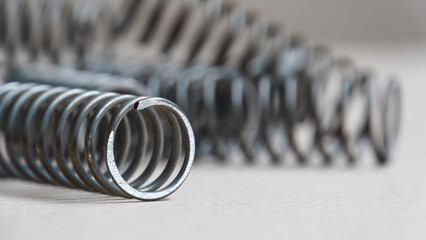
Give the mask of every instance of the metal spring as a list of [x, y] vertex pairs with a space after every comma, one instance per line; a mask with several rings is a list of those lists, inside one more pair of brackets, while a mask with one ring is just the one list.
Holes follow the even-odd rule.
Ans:
[[[189, 172], [193, 162], [195, 147], [193, 132], [187, 118], [176, 105], [165, 99], [108, 93], [28, 83], [11, 82], [0, 86], [0, 130], [1, 134], [0, 175], [4, 177], [15, 177], [47, 183], [143, 200], [154, 200], [166, 197], [172, 193], [183, 183]], [[169, 151], [168, 160], [162, 167], [160, 159], [163, 155], [163, 151]], [[172, 137], [169, 145], [165, 145], [164, 132], [169, 132]]]
[[264, 55], [275, 55], [288, 46], [289, 40], [287, 32], [277, 24], [268, 22], [258, 14], [246, 10], [234, 3], [224, 2], [217, 0], [196, 1], [180, 0], [171, 2], [158, 0], [139, 1], [128, 0], [123, 2], [121, 10], [117, 11], [113, 20], [116, 32], [114, 41], [119, 53], [129, 52], [128, 44], [135, 46], [139, 45], [145, 50], [144, 55], [151, 56], [157, 56], [165, 54], [174, 61], [183, 64], [194, 62], [209, 65], [227, 65], [240, 69], [246, 65], [246, 60], [251, 58], [253, 54]]
[[[172, 100], [183, 108], [195, 125], [205, 116], [209, 120], [199, 125], [212, 127], [208, 134], [219, 141], [215, 146], [229, 145], [220, 134], [224, 132], [237, 132], [234, 138], [240, 143], [249, 160], [254, 157], [254, 144], [260, 142], [267, 150], [276, 163], [290, 150], [295, 154], [299, 164], [306, 164], [316, 152], [322, 156], [325, 164], [329, 164], [343, 154], [351, 164], [360, 158], [363, 148], [370, 143], [379, 164], [385, 164], [391, 156], [398, 135], [401, 110], [401, 87], [395, 79], [389, 79], [382, 88], [378, 85], [381, 81], [374, 74], [360, 71], [348, 60], [342, 59], [325, 58], [328, 52], [321, 48], [316, 48], [315, 53], [306, 64], [302, 71], [289, 74], [282, 78], [266, 74], [253, 78], [248, 78], [234, 70], [221, 67], [205, 67], [197, 65], [188, 68], [170, 67], [139, 67], [140, 75], [135, 75], [136, 71], [130, 71], [133, 77], [144, 83], [152, 93]], [[309, 135], [307, 142], [299, 131], [303, 131]]]
[[[301, 164], [307, 163], [315, 153], [319, 153], [327, 165], [343, 154], [352, 163], [359, 159], [365, 142], [369, 143], [377, 157], [377, 163], [384, 164], [389, 159], [398, 133], [401, 95], [400, 87], [396, 81], [390, 81], [385, 90], [374, 85], [377, 81], [370, 74], [357, 72], [350, 62], [343, 60], [338, 62], [326, 61], [333, 59], [320, 56], [327, 53], [317, 48], [315, 58], [309, 65], [310, 72], [297, 78], [278, 79], [271, 76], [262, 76], [249, 80], [237, 72], [219, 67], [204, 67], [199, 65], [183, 68], [173, 64], [152, 65], [141, 65], [136, 69], [122, 68], [115, 64], [116, 74], [130, 75], [139, 81], [139, 85], [147, 87], [152, 94], [170, 99], [178, 104], [186, 113], [192, 124], [199, 143], [198, 153], [215, 155], [223, 159], [233, 150], [232, 146], [239, 145], [248, 159], [253, 160], [256, 154], [256, 146], [263, 145], [275, 163], [281, 160], [290, 149], [294, 153]], [[24, 76], [31, 76], [31, 80], [44, 82], [61, 80], [60, 67], [51, 73], [45, 72], [40, 74], [32, 68], [22, 70], [25, 74], [14, 74], [9, 78], [16, 81], [25, 81]], [[305, 131], [309, 134], [308, 144], [302, 143], [300, 131]], [[72, 76], [78, 81], [80, 74], [76, 71]], [[353, 109], [362, 108], [354, 116]], [[92, 74], [93, 82], [96, 82], [96, 74]], [[49, 79], [50, 75], [60, 77]], [[126, 60], [125, 65], [130, 66]]]
[[[240, 72], [256, 87], [262, 107], [260, 135], [274, 159], [279, 159], [280, 152], [275, 151], [284, 147], [273, 148], [273, 138], [270, 134], [270, 127], [284, 122], [289, 147], [294, 150], [300, 163], [305, 163], [317, 148], [327, 164], [342, 150], [351, 163], [358, 159], [362, 140], [369, 140], [375, 150], [379, 163], [385, 163], [390, 155], [393, 143], [386, 148], [382, 142], [395, 142], [398, 135], [401, 99], [401, 90], [399, 84], [395, 79], [391, 79], [383, 89], [374, 89], [378, 82], [375, 77], [359, 69], [349, 60], [335, 58], [326, 47], [311, 44], [299, 35], [290, 36], [281, 26], [268, 22], [256, 13], [244, 10], [239, 5], [217, 1], [176, 1], [173, 6], [162, 1], [148, 1], [144, 3], [130, 0], [128, 11], [122, 11], [128, 18], [121, 27], [134, 35], [134, 43], [140, 42], [151, 49], [156, 49], [156, 53], [167, 54], [173, 62], [225, 66], [225, 73], [230, 68]], [[352, 107], [359, 99], [362, 103], [362, 118], [358, 118], [358, 130], [349, 129], [349, 116]], [[301, 147], [296, 136], [301, 125], [309, 125], [311, 129], [310, 146]], [[321, 89], [326, 89], [331, 85], [337, 86], [332, 96], [339, 95], [330, 106], [322, 105], [327, 95], [321, 95]], [[383, 127], [372, 123], [378, 121], [387, 122], [392, 126], [385, 130], [377, 130]], [[324, 120], [324, 111], [334, 114], [332, 119]], [[386, 121], [388, 112], [397, 112]], [[335, 144], [328, 143], [331, 135], [335, 140]], [[152, 15], [142, 15], [148, 8]], [[188, 38], [193, 39], [190, 45], [185, 45]], [[207, 13], [199, 19], [199, 11]], [[134, 29], [134, 22], [140, 27]], [[198, 16], [197, 22], [192, 20]], [[197, 28], [193, 22], [199, 24]], [[331, 147], [325, 145], [336, 145]]]
[[[18, 63], [39, 60], [44, 60], [84, 69], [94, 69], [107, 56], [125, 56], [129, 51], [134, 55], [143, 55], [145, 59], [168, 58], [176, 62], [184, 64], [193, 62], [208, 65], [224, 65], [251, 73], [257, 70], [269, 70], [280, 69], [278, 61], [282, 53], [286, 53], [288, 48], [295, 38], [290, 41], [289, 36], [282, 28], [273, 23], [269, 23], [256, 13], [248, 12], [237, 5], [217, 0], [201, 1], [180, 0], [171, 2], [158, 0], [138, 1], [118, 1], [122, 6], [115, 11], [110, 1], [106, 4], [95, 0], [86, 1], [44, 0], [0, 0], [1, 17], [0, 32], [0, 45], [7, 53], [8, 64], [13, 66]], [[141, 51], [139, 41], [143, 42]]]
[[0, 0], [0, 55], [10, 68], [20, 64], [36, 61], [44, 61], [81, 68], [85, 68], [89, 65], [99, 60], [101, 55], [107, 54], [108, 50], [109, 35], [111, 26], [108, 19], [112, 14], [108, 4], [102, 4], [102, 2], [93, 0], [89, 1], [79, 0], [75, 1], [57, 0]]
[[[191, 68], [186, 71], [175, 65], [164, 65], [152, 68], [137, 68], [145, 72], [144, 77], [140, 74], [138, 79], [129, 78], [99, 73], [90, 72], [55, 66], [49, 66], [41, 64], [22, 65], [7, 74], [6, 81], [29, 82], [35, 82], [45, 84], [99, 90], [106, 90], [123, 93], [137, 92], [139, 93], [148, 92], [154, 96], [162, 96], [177, 102], [190, 120], [199, 143], [198, 154], [205, 155], [211, 153], [223, 159], [232, 149], [233, 145], [240, 145], [249, 160], [254, 157], [253, 147], [257, 133], [258, 123], [258, 109], [256, 93], [251, 83], [241, 78], [237, 81], [238, 74], [226, 73], [213, 69], [206, 72], [204, 68]], [[228, 109], [221, 109], [217, 97], [222, 97], [226, 101], [232, 101]]]

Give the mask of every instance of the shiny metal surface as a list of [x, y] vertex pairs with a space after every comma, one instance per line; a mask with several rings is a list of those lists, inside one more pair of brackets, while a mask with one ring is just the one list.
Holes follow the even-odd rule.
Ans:
[[[191, 126], [183, 113], [176, 105], [166, 99], [119, 94], [34, 84], [12, 82], [0, 86], [0, 124], [2, 152], [0, 162], [0, 172], [3, 177], [13, 177], [98, 192], [143, 200], [156, 200], [170, 195], [183, 183], [191, 168], [194, 157], [195, 143]], [[165, 157], [167, 161], [160, 161]]]

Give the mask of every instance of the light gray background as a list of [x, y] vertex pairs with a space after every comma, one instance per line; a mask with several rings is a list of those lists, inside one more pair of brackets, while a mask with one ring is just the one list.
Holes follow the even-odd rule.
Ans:
[[283, 22], [289, 28], [295, 30], [299, 30], [314, 39], [325, 40], [366, 41], [400, 41], [426, 40], [426, 16], [425, 12], [426, 6], [426, 1], [422, 0], [261, 0], [239, 0], [238, 2], [251, 9], [255, 9], [271, 19]]
[[381, 73], [394, 73], [399, 76], [404, 89], [403, 122], [402, 133], [394, 161], [389, 167], [380, 169], [363, 166], [352, 169], [337, 167], [320, 171], [314, 167], [302, 169], [283, 166], [275, 169], [266, 166], [250, 167], [228, 166], [199, 166], [193, 169], [188, 179], [180, 189], [166, 200], [157, 202], [140, 202], [69, 189], [12, 180], [0, 181], [0, 239], [85, 239], [90, 237], [108, 239], [142, 239], [165, 238], [210, 239], [214, 238], [281, 239], [426, 239], [426, 143], [424, 139], [426, 132], [426, 44], [425, 39], [426, 17], [421, 14], [426, 5], [425, 1], [410, 1], [305, 0], [265, 1], [243, 0], [250, 7], [256, 7], [262, 14], [285, 21], [290, 28], [300, 30], [312, 39], [325, 40], [332, 46], [336, 54], [352, 56], [360, 66], [372, 66]]

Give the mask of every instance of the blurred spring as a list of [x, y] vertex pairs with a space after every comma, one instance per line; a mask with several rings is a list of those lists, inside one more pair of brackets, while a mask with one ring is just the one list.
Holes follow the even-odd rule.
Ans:
[[[187, 118], [176, 105], [165, 99], [108, 93], [28, 83], [11, 82], [0, 86], [0, 130], [1, 134], [0, 175], [4, 177], [15, 177], [115, 195], [143, 200], [156, 200], [167, 196], [175, 191], [183, 182], [188, 174], [193, 162], [195, 147], [193, 132]], [[168, 161], [162, 162], [163, 151], [169, 152]], [[171, 140], [169, 145], [165, 145], [165, 137], [170, 131]]]
[[[377, 157], [379, 163], [385, 163], [389, 158], [398, 135], [401, 109], [401, 89], [398, 82], [394, 79], [387, 81], [385, 86], [379, 89], [377, 76], [359, 69], [347, 59], [336, 59], [326, 47], [311, 44], [302, 37], [297, 35], [292, 36], [282, 27], [274, 23], [269, 23], [257, 13], [247, 11], [236, 4], [218, 1], [175, 1], [172, 5], [165, 1], [136, 1], [130, 0], [125, 2], [121, 17], [118, 25], [123, 39], [144, 46], [156, 56], [166, 54], [172, 61], [185, 64], [222, 65], [225, 72], [240, 72], [237, 78], [245, 77], [254, 85], [261, 105], [259, 134], [262, 142], [264, 142], [274, 160], [279, 159], [286, 149], [285, 144], [274, 137], [277, 127], [283, 124], [288, 147], [292, 149], [300, 163], [305, 163], [317, 149], [327, 164], [342, 153], [352, 162], [359, 158], [362, 147], [366, 142], [371, 144]], [[302, 141], [298, 135], [302, 131], [308, 134], [308, 140]], [[136, 77], [135, 71], [131, 71], [131, 76]], [[208, 110], [210, 105], [204, 105]]]
[[21, 82], [36, 82], [42, 84], [61, 86], [65, 86], [71, 88], [82, 88], [92, 90], [97, 90], [105, 92], [113, 92], [126, 94], [130, 94], [138, 96], [152, 96], [148, 91], [144, 85], [132, 78], [123, 77], [106, 74], [80, 70], [79, 72], [72, 68], [61, 66], [56, 66], [48, 64], [32, 63], [30, 64], [26, 64], [21, 67], [10, 70], [6, 77], [8, 82], [18, 81]]
[[[7, 61], [10, 66], [33, 61], [47, 61], [84, 69], [90, 69], [96, 67], [97, 61], [106, 56], [116, 54], [138, 56], [143, 55], [145, 59], [156, 58], [164, 54], [181, 63], [186, 63], [196, 59], [206, 64], [214, 64], [224, 57], [219, 54], [227, 52], [231, 47], [232, 42], [244, 28], [247, 14], [243, 9], [228, 3], [223, 3], [219, 0], [199, 1], [180, 0], [171, 2], [160, 0], [107, 2], [96, 0], [78, 0], [74, 1], [60, 0], [0, 0], [0, 48], [7, 56]], [[258, 16], [252, 15], [256, 20], [250, 18], [246, 21], [253, 24], [254, 28], [262, 32], [263, 21], [257, 21]], [[144, 52], [134, 50], [140, 46], [140, 42], [144, 43]], [[264, 36], [261, 32], [253, 32], [252, 37]], [[246, 45], [239, 41], [238, 46]], [[238, 50], [229, 50], [233, 52]]]
[[249, 60], [255, 55], [265, 57], [267, 61], [272, 61], [289, 43], [288, 33], [281, 27], [274, 23], [269, 23], [258, 14], [246, 10], [237, 4], [218, 0], [178, 0], [173, 2], [158, 0], [139, 1], [135, 0], [124, 0], [120, 10], [115, 12], [115, 16], [112, 21], [114, 25], [114, 43], [120, 54], [129, 54], [135, 56], [129, 45], [135, 46], [139, 45], [144, 51], [144, 56], [158, 56], [164, 54], [174, 61], [183, 64], [194, 62], [209, 65], [227, 65], [239, 69], [245, 68]]
[[[172, 61], [185, 64], [222, 65], [240, 72], [254, 85], [261, 105], [259, 136], [274, 160], [280, 159], [287, 149], [285, 145], [292, 149], [300, 163], [305, 163], [317, 149], [327, 164], [342, 153], [352, 162], [359, 158], [361, 145], [368, 140], [375, 150], [379, 163], [385, 163], [389, 157], [398, 134], [401, 93], [399, 83], [392, 78], [384, 88], [376, 89], [377, 78], [361, 71], [347, 59], [335, 59], [327, 48], [320, 46], [314, 46], [300, 36], [292, 36], [277, 24], [268, 22], [256, 13], [245, 10], [236, 4], [218, 1], [175, 1], [172, 5], [165, 1], [136, 1], [130, 0], [125, 2], [122, 14], [119, 31], [125, 41], [145, 45], [145, 51], [155, 56], [166, 53]], [[308, 132], [308, 140], [302, 141], [298, 136], [300, 131]], [[361, 108], [359, 117], [350, 115], [353, 108]], [[285, 139], [275, 136], [277, 131], [284, 131]], [[321, 92], [334, 87], [334, 91], [321, 96]], [[389, 126], [385, 130], [378, 122], [386, 122]], [[334, 98], [330, 104], [325, 102], [330, 95]], [[206, 109], [216, 109], [206, 104]]]
[[86, 65], [100, 59], [99, 57], [107, 54], [110, 37], [106, 37], [111, 33], [109, 19], [112, 15], [109, 5], [99, 1], [93, 0], [89, 1], [81, 0], [72, 1], [62, 0], [0, 0], [0, 55], [9, 67], [13, 67], [20, 64], [35, 61], [49, 62], [86, 69]]
[[[136, 70], [129, 71], [130, 75], [145, 84], [151, 93], [170, 99], [175, 102], [187, 112], [194, 125], [208, 126], [212, 130], [202, 133], [217, 141], [213, 146], [230, 145], [225, 139], [237, 139], [249, 159], [253, 158], [256, 143], [261, 143], [269, 153], [274, 161], [281, 160], [291, 149], [300, 164], [306, 164], [315, 153], [319, 153], [327, 165], [343, 154], [352, 164], [360, 158], [365, 145], [371, 146], [379, 164], [384, 164], [391, 156], [399, 131], [401, 112], [401, 87], [395, 79], [386, 81], [384, 86], [380, 86], [381, 81], [374, 74], [359, 70], [349, 61], [344, 59], [334, 60], [325, 49], [318, 47], [303, 67], [303, 71], [290, 71], [282, 77], [266, 74], [251, 78], [243, 75], [232, 69], [220, 67], [204, 67], [199, 65], [183, 68], [166, 65], [162, 67], [157, 65], [145, 68], [141, 66]], [[196, 132], [204, 132], [197, 128]]]

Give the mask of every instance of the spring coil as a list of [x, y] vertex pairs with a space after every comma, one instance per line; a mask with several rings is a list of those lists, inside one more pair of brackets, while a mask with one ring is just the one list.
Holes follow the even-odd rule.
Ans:
[[[389, 159], [398, 133], [400, 111], [401, 91], [397, 81], [391, 80], [384, 92], [376, 86], [372, 75], [357, 73], [351, 63], [343, 60], [334, 64], [320, 54], [328, 54], [324, 49], [317, 49], [315, 59], [310, 65], [311, 72], [299, 78], [277, 79], [273, 77], [263, 76], [249, 80], [238, 72], [220, 67], [207, 67], [199, 65], [184, 68], [174, 64], [166, 63], [153, 65], [140, 65], [134, 69], [129, 68], [128, 60], [123, 63], [127, 68], [114, 65], [115, 74], [131, 76], [139, 81], [138, 85], [146, 87], [153, 95], [167, 98], [175, 102], [185, 111], [193, 126], [199, 146], [197, 153], [202, 155], [213, 154], [223, 160], [233, 150], [235, 145], [240, 146], [248, 160], [254, 160], [259, 144], [269, 153], [273, 161], [278, 163], [291, 149], [300, 164], [306, 163], [318, 152], [324, 160], [324, 164], [329, 164], [343, 154], [352, 164], [359, 158], [365, 142], [369, 143], [377, 157], [377, 163], [384, 164]], [[21, 74], [10, 75], [9, 79], [17, 81], [62, 82], [61, 76], [67, 75], [59, 68], [51, 68], [51, 72], [37, 72], [33, 67], [21, 69]], [[66, 77], [73, 82], [79, 82], [80, 71]], [[309, 138], [307, 144], [300, 140], [300, 131], [308, 132]], [[361, 117], [353, 116], [353, 110], [360, 101], [361, 110], [355, 113]], [[89, 82], [96, 82], [96, 74], [92, 74], [93, 79]], [[110, 83], [104, 82], [102, 86], [106, 87]], [[354, 117], [356, 127], [352, 126]]]
[[[156, 200], [170, 195], [183, 183], [191, 168], [194, 156], [194, 137], [189, 123], [185, 116], [177, 106], [169, 101], [160, 98], [140, 97], [135, 96], [50, 86], [31, 83], [20, 83], [12, 82], [0, 86], [0, 110], [2, 118], [0, 120], [1, 136], [0, 175], [4, 177], [14, 177], [103, 193], [143, 200]], [[172, 137], [170, 146], [165, 146], [164, 132], [169, 132]], [[169, 151], [168, 161], [161, 167], [163, 151]]]
[[109, 5], [95, 0], [88, 1], [80, 0], [75, 1], [57, 0], [0, 0], [0, 55], [0, 60], [3, 58], [8, 67], [14, 67], [20, 64], [37, 61], [48, 62], [85, 69], [88, 65], [93, 64], [107, 54], [110, 37], [106, 37], [111, 33], [109, 19], [112, 15]]
[[[334, 60], [326, 49], [317, 47], [307, 63], [303, 67], [303, 71], [290, 71], [284, 78], [266, 74], [251, 78], [232, 69], [221, 67], [208, 67], [197, 65], [183, 68], [170, 66], [141, 66], [135, 70], [126, 69], [131, 76], [145, 84], [152, 93], [172, 100], [182, 107], [194, 124], [215, 126], [209, 134], [220, 141], [214, 145], [221, 145], [219, 135], [226, 129], [230, 129], [239, 134], [233, 139], [245, 139], [236, 142], [248, 141], [242, 145], [248, 159], [253, 159], [254, 143], [261, 143], [271, 155], [273, 161], [277, 162], [287, 154], [288, 150], [292, 150], [300, 164], [306, 164], [316, 152], [320, 154], [326, 165], [342, 155], [348, 159], [349, 163], [354, 163], [360, 158], [365, 145], [370, 144], [379, 164], [384, 164], [390, 159], [399, 131], [401, 108], [401, 88], [398, 82], [393, 78], [385, 82], [385, 86], [379, 86], [380, 81], [373, 73], [359, 71], [349, 60], [343, 59]], [[223, 145], [231, 145], [221, 138]], [[308, 136], [308, 140], [304, 139], [303, 130]], [[209, 120], [203, 123], [203, 116]], [[123, 76], [127, 73], [117, 71]], [[253, 126], [257, 126], [255, 131]]]
[[264, 56], [277, 54], [289, 44], [288, 33], [281, 27], [274, 23], [269, 23], [258, 14], [246, 10], [237, 4], [216, 0], [196, 1], [180, 0], [171, 2], [158, 0], [142, 1], [127, 0], [123, 2], [121, 10], [115, 12], [115, 16], [112, 21], [114, 25], [115, 35], [114, 41], [120, 53], [129, 52], [127, 47], [130, 43], [134, 46], [139, 44], [145, 51], [144, 55], [155, 56], [166, 54], [174, 61], [184, 64], [194, 62], [209, 65], [228, 65], [240, 69], [246, 65], [246, 60], [251, 58], [255, 54]]
[[[230, 72], [226, 74], [218, 69], [211, 69], [206, 72], [204, 68], [191, 68], [186, 71], [175, 65], [166, 64], [152, 68], [137, 68], [145, 72], [143, 76], [138, 74], [136, 79], [71, 69], [66, 67], [49, 66], [41, 64], [24, 65], [9, 72], [6, 78], [7, 82], [34, 82], [52, 85], [64, 85], [70, 87], [83, 88], [95, 90], [106, 90], [123, 93], [138, 92], [148, 92], [154, 96], [162, 96], [175, 101], [186, 114], [190, 120], [199, 146], [197, 153], [201, 155], [213, 154], [221, 159], [225, 158], [235, 145], [239, 145], [249, 160], [254, 158], [253, 147], [257, 133], [258, 123], [258, 109], [256, 93], [251, 83], [241, 78], [237, 81], [237, 75]], [[222, 103], [217, 101], [219, 96], [224, 101], [230, 101], [229, 109], [220, 109]]]
[[[92, 0], [88, 1], [42, 0], [31, 1], [27, 0], [1, 0], [0, 48], [6, 51], [8, 64], [13, 66], [19, 63], [38, 60], [44, 60], [84, 69], [93, 69], [106, 56], [125, 55], [129, 52], [141, 55], [146, 59], [166, 57], [183, 64], [194, 62], [209, 65], [225, 65], [250, 72], [257, 63], [273, 65], [262, 68], [275, 69], [274, 64], [290, 43], [287, 33], [277, 25], [267, 22], [257, 14], [246, 11], [237, 5], [216, 0], [198, 1], [179, 0], [172, 3], [158, 0], [140, 1], [117, 1], [123, 5], [114, 11], [113, 4]], [[135, 51], [142, 40], [144, 52]]]
[[[392, 151], [392, 147], [398, 135], [401, 99], [401, 90], [398, 82], [394, 79], [389, 80], [384, 88], [376, 90], [377, 80], [375, 76], [361, 70], [347, 59], [336, 59], [326, 47], [311, 44], [302, 37], [297, 35], [292, 36], [280, 26], [274, 23], [269, 23], [256, 13], [244, 10], [239, 5], [217, 1], [177, 1], [173, 6], [162, 1], [139, 2], [130, 0], [122, 12], [128, 17], [121, 25], [122, 29], [127, 29], [131, 34], [124, 32], [125, 38], [133, 34], [134, 41], [144, 44], [148, 49], [156, 49], [158, 53], [167, 54], [171, 60], [185, 64], [190, 63], [209, 65], [222, 65], [240, 72], [255, 85], [262, 105], [260, 134], [274, 159], [278, 159], [280, 154], [276, 149], [283, 149], [282, 145], [272, 149], [274, 139], [270, 133], [270, 127], [284, 122], [289, 147], [294, 150], [300, 163], [305, 163], [317, 147], [325, 160], [329, 164], [342, 149], [350, 162], [354, 162], [358, 157], [363, 140], [369, 140], [373, 147], [380, 163], [386, 162]], [[349, 129], [351, 108], [359, 99], [362, 103], [363, 117], [358, 119], [358, 130]], [[305, 125], [311, 129], [310, 146], [301, 147], [296, 136], [300, 127]], [[326, 89], [331, 85], [337, 86], [332, 94], [338, 95], [331, 106], [323, 105], [327, 95], [320, 95], [320, 89]], [[327, 111], [335, 117], [323, 120], [325, 115], [323, 111]], [[389, 119], [386, 131], [377, 122], [384, 122]], [[148, 9], [157, 9], [150, 15], [142, 15]], [[336, 139], [336, 144], [330, 144], [329, 137]], [[393, 142], [388, 147], [379, 142]], [[202, 16], [200, 20], [199, 12], [209, 13]], [[143, 27], [134, 28], [134, 22]], [[184, 39], [192, 39], [191, 44], [185, 45], [189, 41]], [[198, 29], [193, 23], [198, 23]], [[387, 114], [393, 115], [387, 119]], [[337, 145], [332, 147], [325, 145]]]
[[[327, 49], [321, 46], [314, 46], [298, 35], [291, 36], [281, 26], [268, 22], [257, 14], [243, 9], [238, 5], [216, 1], [176, 1], [174, 5], [161, 1], [127, 1], [122, 12], [128, 17], [120, 26], [125, 39], [133, 37], [133, 43], [142, 42], [147, 48], [156, 50], [156, 55], [167, 53], [172, 61], [210, 65], [222, 65], [239, 71], [249, 79], [258, 89], [263, 108], [267, 109], [275, 99], [281, 99], [282, 114], [262, 110], [261, 133], [269, 148], [272, 147], [269, 127], [277, 122], [275, 116], [284, 115], [289, 144], [301, 162], [305, 162], [318, 145], [325, 160], [329, 163], [335, 154], [325, 148], [322, 138], [329, 129], [324, 129], [324, 123], [318, 123], [322, 115], [311, 106], [318, 103], [313, 89], [326, 85], [330, 80], [319, 79], [333, 71], [342, 72], [339, 81], [340, 86], [338, 92], [345, 92], [340, 102], [329, 108], [336, 113], [341, 104], [361, 92], [363, 100], [372, 99], [378, 93], [372, 93], [369, 86], [371, 79], [345, 59], [335, 59]], [[304, 150], [299, 147], [295, 134], [302, 121], [312, 127], [311, 146]], [[398, 83], [393, 80], [388, 83], [389, 95], [395, 97], [396, 109], [400, 103], [400, 91]], [[349, 141], [347, 137], [338, 136], [351, 162], [356, 159], [354, 150], [350, 149]], [[335, 128], [346, 129], [347, 123], [336, 123]], [[360, 119], [360, 125], [367, 126], [367, 117]], [[279, 153], [270, 148], [274, 159], [278, 158]], [[269, 91], [259, 89], [260, 87], [267, 88], [268, 85], [273, 86]], [[355, 74], [350, 81], [345, 79], [350, 74]], [[398, 129], [398, 119], [392, 128]], [[379, 154], [381, 159], [388, 158], [382, 156], [387, 154]], [[360, 139], [366, 134], [358, 133]], [[144, 11], [152, 14], [143, 15]], [[363, 109], [368, 112], [366, 104]], [[345, 133], [334, 133], [339, 136]], [[353, 89], [346, 92], [345, 88]], [[198, 29], [193, 23], [198, 23]], [[323, 64], [324, 61], [332, 63]], [[199, 12], [209, 13], [204, 15]], [[336, 70], [332, 68], [344, 68]], [[397, 137], [395, 133], [390, 135]], [[343, 120], [333, 120], [338, 122]]]

